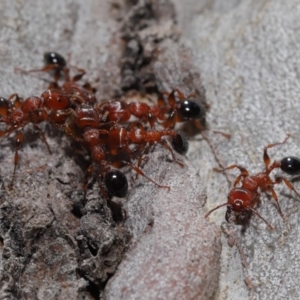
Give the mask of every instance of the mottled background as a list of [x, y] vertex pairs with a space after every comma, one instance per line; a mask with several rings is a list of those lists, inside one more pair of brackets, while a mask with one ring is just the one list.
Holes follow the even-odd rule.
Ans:
[[[277, 187], [282, 209], [287, 218], [286, 224], [281, 219], [270, 196], [263, 196], [259, 211], [276, 229], [271, 233], [264, 223], [254, 215], [244, 232], [240, 227], [223, 225], [225, 209], [221, 209], [210, 216], [211, 224], [203, 218], [204, 213], [218, 204], [225, 202], [229, 187], [224, 175], [212, 171], [219, 164], [205, 140], [198, 133], [191, 139], [184, 170], [170, 160], [170, 155], [158, 146], [144, 169], [147, 175], [160, 183], [170, 185], [171, 192], [157, 188], [143, 177], [131, 182], [128, 198], [120, 200], [129, 217], [124, 223], [114, 221], [96, 186], [88, 195], [88, 203], [83, 216], [74, 215], [74, 206], [80, 202], [80, 187], [87, 162], [79, 147], [50, 126], [45, 127], [47, 139], [53, 152], [52, 156], [30, 126], [28, 126], [13, 192], [7, 189], [13, 168], [14, 142], [13, 137], [1, 140], [0, 169], [4, 183], [1, 194], [0, 219], [1, 248], [2, 252], [0, 290], [1, 297], [9, 299], [98, 299], [102, 297], [109, 299], [257, 299], [299, 299], [299, 245], [298, 241], [299, 199], [284, 186]], [[247, 167], [250, 172], [258, 172], [264, 167], [262, 158], [263, 146], [273, 142], [282, 141], [288, 132], [292, 135], [287, 144], [270, 150], [271, 157], [278, 160], [287, 155], [298, 155], [299, 73], [300, 22], [299, 17], [300, 9], [298, 1], [198, 1], [140, 1], [2, 1], [0, 3], [0, 91], [4, 98], [16, 92], [25, 97], [41, 94], [47, 87], [47, 74], [27, 76], [14, 71], [15, 67], [30, 69], [42, 66], [42, 53], [53, 50], [70, 57], [71, 64], [84, 68], [87, 72], [86, 79], [96, 87], [99, 100], [108, 100], [118, 95], [137, 100], [149, 91], [168, 90], [177, 87], [187, 94], [195, 91], [203, 101], [205, 88], [206, 101], [211, 106], [207, 116], [208, 127], [232, 134], [230, 140], [211, 132], [207, 133], [220, 159], [226, 165], [237, 163]], [[293, 184], [300, 191], [299, 180], [293, 179]], [[139, 92], [130, 95], [126, 90]]]

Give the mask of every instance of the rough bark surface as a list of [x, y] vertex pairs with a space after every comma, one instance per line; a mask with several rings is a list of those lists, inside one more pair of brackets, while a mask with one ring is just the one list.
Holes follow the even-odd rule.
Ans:
[[[275, 188], [287, 222], [283, 222], [271, 197], [263, 195], [258, 210], [276, 229], [272, 232], [254, 215], [246, 228], [224, 224], [224, 208], [214, 212], [210, 217], [219, 227], [204, 219], [201, 207], [206, 211], [226, 201], [229, 187], [224, 175], [212, 171], [218, 163], [208, 144], [196, 134], [190, 141], [190, 150], [182, 170], [171, 158], [170, 153], [158, 145], [144, 166], [145, 173], [157, 182], [171, 187], [170, 192], [160, 189], [142, 177], [130, 180], [130, 190], [126, 199], [115, 199], [127, 213], [127, 219], [122, 222], [114, 221], [111, 211], [95, 186], [89, 191], [87, 205], [82, 205], [81, 183], [88, 161], [80, 147], [49, 126], [45, 126], [46, 137], [53, 152], [50, 156], [46, 148], [29, 125], [25, 130], [25, 140], [22, 146], [14, 189], [7, 189], [13, 170], [14, 136], [1, 140], [0, 238], [1, 262], [0, 297], [7, 299], [133, 299], [300, 299], [300, 290], [298, 282], [300, 257], [299, 234], [299, 199], [284, 186]], [[71, 54], [70, 63], [87, 71], [87, 80], [98, 89], [97, 96], [100, 101], [122, 96], [127, 100], [155, 100], [155, 92], [178, 88], [186, 94], [194, 93], [203, 106], [211, 105], [205, 121], [210, 128], [230, 133], [230, 140], [211, 132], [207, 133], [220, 161], [227, 165], [238, 163], [254, 173], [263, 170], [262, 152], [267, 144], [283, 140], [288, 132], [292, 135], [287, 144], [270, 150], [270, 157], [278, 160], [287, 155], [299, 155], [299, 50], [299, 3], [295, 0], [285, 1], [231, 0], [194, 0], [82, 1], [23, 1], [3, 0], [0, 4], [0, 83], [1, 95], [6, 97], [16, 92], [23, 96], [40, 95], [47, 85], [48, 74], [26, 76], [14, 72], [15, 67], [30, 69], [41, 66], [43, 52], [54, 50], [64, 55]], [[299, 182], [296, 178], [292, 183], [300, 190]], [[129, 169], [128, 178], [136, 177]]]
[[[170, 153], [158, 145], [149, 158], [143, 169], [148, 176], [157, 182], [171, 187], [171, 191], [157, 187], [141, 176], [134, 181], [135, 174], [129, 170], [130, 190], [126, 199], [114, 199], [126, 211], [126, 220], [116, 222], [106, 201], [101, 198], [98, 186], [91, 187], [84, 203], [81, 187], [85, 169], [88, 165], [88, 158], [79, 145], [66, 137], [58, 129], [46, 124], [43, 128], [52, 152], [51, 156], [37, 134], [30, 125], [26, 127], [13, 190], [7, 188], [13, 175], [14, 134], [1, 140], [0, 238], [2, 255], [1, 262], [0, 297], [7, 299], [81, 299], [117, 298], [136, 299], [192, 298], [211, 299], [217, 290], [220, 270], [220, 233], [216, 226], [204, 219], [201, 209], [206, 199], [205, 187], [191, 164], [184, 158], [185, 167], [181, 168], [171, 158]], [[3, 70], [0, 75], [1, 94], [6, 97], [15, 92], [24, 97], [41, 94], [46, 88], [49, 76], [42, 74], [23, 75], [14, 71], [15, 67], [29, 69], [41, 67], [43, 52], [54, 50], [66, 56], [70, 52], [70, 63], [87, 71], [86, 79], [97, 89], [97, 96], [100, 101], [122, 96], [126, 100], [150, 101], [156, 98], [157, 92], [179, 88], [186, 94], [194, 93], [202, 105], [206, 107], [206, 100], [198, 69], [193, 63], [190, 50], [179, 42], [180, 34], [175, 24], [176, 13], [171, 1], [77, 1], [38, 2], [1, 1], [0, 62]]]

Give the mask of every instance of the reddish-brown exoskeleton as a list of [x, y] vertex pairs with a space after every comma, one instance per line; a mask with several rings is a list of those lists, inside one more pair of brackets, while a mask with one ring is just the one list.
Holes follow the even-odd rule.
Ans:
[[[28, 70], [28, 71], [18, 68], [14, 69], [25, 74], [40, 72], [48, 72], [52, 73], [53, 77], [53, 81], [49, 85], [49, 89], [54, 89], [59, 90], [64, 93], [69, 95], [69, 97], [75, 97], [78, 99], [82, 98], [81, 102], [87, 102], [92, 104], [96, 104], [96, 99], [94, 95], [95, 89], [94, 90], [88, 82], [81, 86], [77, 83], [86, 73], [84, 69], [78, 68], [74, 66], [68, 68], [66, 60], [63, 56], [55, 52], [46, 52], [44, 55], [44, 59], [45, 65], [43, 68], [39, 69]], [[70, 68], [75, 69], [77, 74], [72, 77], [70, 75]], [[59, 84], [60, 79], [64, 79], [61, 87]]]
[[[159, 143], [171, 152], [173, 158], [180, 166], [184, 165], [176, 159], [172, 149], [163, 137], [167, 136], [171, 137], [172, 146], [178, 153], [185, 154], [188, 148], [188, 144], [183, 134], [173, 129], [176, 123], [200, 117], [202, 111], [196, 102], [188, 100], [183, 101], [184, 95], [176, 89], [170, 93], [166, 102], [160, 95], [157, 105], [149, 105], [145, 103], [137, 102], [128, 103], [120, 100], [113, 100], [96, 105], [96, 99], [90, 87], [77, 84], [85, 73], [83, 69], [74, 68], [80, 73], [72, 78], [64, 58], [57, 53], [51, 52], [45, 54], [45, 68], [28, 71], [20, 70], [26, 73], [35, 72], [52, 72], [55, 80], [50, 84], [49, 89], [42, 93], [41, 97], [34, 97], [40, 101], [38, 109], [41, 116], [39, 122], [46, 121], [63, 129], [66, 134], [80, 143], [88, 152], [94, 165], [96, 165], [97, 173], [103, 180], [110, 177], [106, 174], [111, 174], [111, 167], [119, 168], [128, 165], [139, 174], [147, 178], [158, 186], [168, 188], [158, 184], [144, 174], [139, 167], [142, 157], [154, 144]], [[24, 117], [21, 126], [22, 130], [26, 124], [38, 122]], [[85, 182], [94, 171], [93, 165], [87, 169]], [[2, 122], [11, 125], [11, 119], [3, 118]], [[21, 140], [16, 147], [16, 156], [17, 158]], [[130, 117], [134, 116], [138, 120], [133, 122]], [[134, 159], [139, 161], [137, 166], [133, 164]], [[63, 85], [59, 85], [60, 79], [64, 79]], [[9, 130], [4, 133], [12, 133], [15, 129]], [[16, 157], [14, 175], [18, 160]], [[161, 130], [155, 129], [156, 125], [160, 126]], [[177, 91], [180, 97], [174, 97]], [[119, 173], [117, 178], [123, 177]], [[126, 187], [125, 180], [121, 179]], [[30, 113], [35, 113], [33, 108]], [[116, 177], [115, 171], [112, 176]]]
[[[205, 107], [197, 101], [183, 95], [178, 89], [174, 89], [171, 93], [165, 93], [160, 94], [157, 101], [157, 105], [150, 105], [140, 102], [127, 102], [120, 100], [109, 101], [101, 104], [96, 108], [102, 117], [102, 121], [105, 122], [115, 121], [119, 123], [123, 123], [128, 122], [132, 115], [142, 122], [145, 124], [149, 124], [151, 128], [154, 128], [157, 124], [165, 128], [174, 128], [177, 123], [192, 121], [200, 130], [204, 129], [203, 124], [206, 112]], [[167, 100], [163, 99], [166, 94]], [[175, 96], [177, 93], [178, 97]]]
[[43, 102], [41, 98], [37, 97], [30, 97], [24, 100], [16, 94], [12, 94], [8, 100], [4, 98], [0, 98], [0, 123], [4, 123], [7, 127], [5, 129], [0, 131], [0, 137], [7, 136], [11, 134], [12, 132], [16, 132], [16, 143], [14, 159], [14, 168], [13, 175], [10, 187], [13, 185], [16, 169], [19, 159], [18, 150], [19, 150], [24, 138], [23, 131], [24, 128], [27, 124], [32, 123], [34, 127], [39, 133], [42, 140], [46, 145], [48, 149], [49, 153], [51, 153], [51, 151], [44, 134], [41, 130], [37, 125], [47, 119], [46, 113], [43, 107]]
[[216, 170], [221, 171], [230, 170], [236, 168], [240, 170], [241, 174], [235, 179], [234, 186], [228, 194], [228, 202], [217, 206], [205, 214], [206, 219], [212, 212], [221, 207], [227, 206], [227, 210], [225, 218], [228, 222], [232, 220], [237, 224], [245, 224], [249, 219], [252, 213], [256, 214], [260, 218], [266, 223], [271, 230], [273, 230], [273, 226], [266, 221], [254, 208], [260, 201], [260, 194], [259, 190], [262, 192], [270, 192], [277, 206], [279, 213], [284, 220], [285, 218], [278, 201], [278, 197], [273, 186], [284, 182], [288, 188], [295, 192], [299, 198], [300, 194], [296, 191], [291, 182], [281, 176], [277, 176], [274, 181], [270, 178], [270, 174], [274, 169], [281, 168], [281, 162], [277, 161], [271, 162], [267, 150], [275, 146], [284, 144], [290, 136], [288, 134], [283, 142], [276, 143], [267, 145], [264, 149], [263, 158], [265, 166], [265, 170], [254, 175], [250, 175], [246, 169], [238, 165], [232, 165], [222, 170]]

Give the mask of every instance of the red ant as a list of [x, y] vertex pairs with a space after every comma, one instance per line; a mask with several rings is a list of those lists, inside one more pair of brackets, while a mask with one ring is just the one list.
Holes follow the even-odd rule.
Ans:
[[[98, 129], [89, 127], [85, 128], [82, 135], [87, 148], [91, 154], [92, 161], [96, 163], [101, 171], [101, 173], [106, 173], [110, 171], [110, 165], [119, 168], [123, 166], [129, 166], [137, 172], [137, 174], [141, 175], [156, 185], [163, 188], [169, 188], [169, 187], [158, 184], [144, 174], [140, 168], [130, 163], [134, 159], [140, 159], [143, 154], [155, 143], [160, 143], [168, 150], [171, 152], [173, 158], [179, 165], [184, 166], [176, 158], [171, 148], [164, 139], [161, 138], [164, 136], [171, 136], [175, 150], [183, 152], [187, 149], [183, 136], [173, 130], [164, 130], [160, 131], [156, 130], [146, 130], [141, 123], [131, 123], [128, 129], [115, 125], [108, 129]], [[92, 164], [88, 169], [85, 178], [84, 191], [86, 188], [86, 184], [87, 178], [93, 174], [94, 170]], [[76, 124], [81, 125], [80, 121]], [[108, 178], [106, 174], [104, 178]]]
[[62, 127], [70, 117], [73, 111], [70, 107], [75, 107], [75, 100], [79, 97], [69, 97], [58, 90], [48, 90], [40, 97], [31, 96], [24, 100], [16, 94], [11, 95], [8, 99], [0, 98], [0, 123], [4, 123], [8, 126], [5, 129], [0, 131], [0, 137], [11, 134], [12, 132], [16, 131], [16, 144], [14, 160], [14, 169], [12, 179], [10, 186], [12, 187], [19, 158], [18, 152], [24, 139], [23, 130], [27, 124], [32, 123], [34, 127], [39, 133], [42, 140], [47, 146], [49, 153], [51, 153], [51, 151], [44, 134], [37, 125], [38, 124], [44, 121], [48, 121], [55, 125], [61, 126]]
[[[141, 122], [149, 124], [151, 128], [155, 128], [155, 123], [157, 123], [165, 128], [174, 128], [177, 122], [191, 121], [201, 130], [205, 129], [202, 124], [204, 120], [207, 109], [196, 101], [189, 99], [192, 95], [186, 98], [178, 89], [174, 89], [171, 93], [163, 93], [159, 95], [156, 106], [151, 106], [145, 103], [137, 102], [128, 103], [120, 100], [116, 100], [105, 102], [95, 107], [101, 117], [101, 122], [105, 123], [110, 122], [124, 123], [129, 121], [131, 116], [135, 116]], [[26, 71], [22, 71], [27, 73], [40, 71], [43, 72], [54, 71], [54, 82], [50, 86], [50, 90], [57, 89], [72, 98], [77, 102], [95, 104], [97, 100], [92, 93], [93, 90], [89, 84], [83, 86], [79, 86], [75, 82], [81, 79], [85, 72], [83, 69], [76, 68], [79, 73], [70, 80], [69, 69], [63, 56], [55, 52], [48, 52], [44, 54], [45, 68]], [[63, 76], [65, 76], [65, 82], [62, 87], [57, 86], [57, 81]], [[164, 95], [167, 95], [167, 104], [164, 98]], [[175, 96], [176, 92], [180, 101], [178, 101]]]
[[[21, 127], [21, 131], [17, 133], [17, 137], [14, 164], [15, 164], [13, 176], [11, 185], [13, 184], [16, 168], [18, 161], [18, 151], [23, 140], [23, 128], [29, 123], [33, 123], [38, 130], [36, 124], [46, 120], [64, 129], [66, 134], [72, 137], [79, 142], [87, 144], [93, 160], [97, 162], [101, 167], [101, 173], [108, 173], [105, 177], [107, 181], [111, 173], [111, 167], [108, 165], [114, 165], [118, 167], [129, 165], [139, 174], [147, 178], [152, 182], [161, 187], [165, 187], [156, 183], [142, 172], [139, 167], [133, 165], [130, 161], [134, 158], [133, 153], [142, 151], [131, 150], [129, 145], [140, 145], [143, 150], [147, 147], [147, 144], [151, 145], [156, 142], [160, 143], [171, 152], [174, 159], [180, 164], [175, 158], [172, 150], [161, 136], [168, 135], [174, 137], [174, 147], [182, 151], [184, 143], [177, 142], [183, 140], [182, 136], [171, 130], [158, 131], [154, 130], [148, 131], [141, 127], [131, 125], [130, 131], [126, 131], [124, 128], [115, 126], [105, 129], [99, 129], [103, 125], [110, 125], [108, 124], [99, 123], [99, 118], [95, 109], [88, 104], [84, 103], [80, 105], [73, 102], [65, 95], [61, 94], [58, 90], [48, 90], [39, 97], [32, 97], [28, 98], [22, 103], [20, 98], [15, 94], [16, 101], [2, 99], [0, 110], [2, 117], [1, 121], [10, 126], [1, 135], [9, 134]], [[42, 131], [41, 133], [44, 142], [48, 145]], [[98, 139], [100, 134], [103, 140]]]
[[[283, 142], [276, 143], [267, 145], [264, 149], [263, 156], [265, 167], [265, 171], [253, 175], [249, 175], [248, 171], [244, 168], [238, 165], [232, 165], [224, 169], [216, 171], [230, 170], [236, 168], [240, 170], [241, 174], [235, 180], [233, 189], [228, 193], [228, 202], [223, 204], [219, 205], [206, 213], [205, 218], [207, 218], [212, 212], [221, 207], [227, 206], [227, 210], [225, 218], [228, 223], [231, 219], [238, 224], [245, 224], [249, 219], [252, 213], [256, 214], [260, 218], [267, 224], [270, 230], [274, 228], [253, 208], [260, 202], [260, 194], [258, 191], [259, 188], [262, 192], [270, 192], [276, 203], [279, 213], [284, 220], [285, 218], [278, 201], [278, 197], [274, 189], [273, 190], [274, 185], [279, 184], [283, 181], [287, 187], [296, 193], [300, 198], [300, 195], [289, 181], [285, 178], [281, 176], [276, 177], [274, 182], [270, 177], [270, 174], [274, 169], [281, 168], [285, 169], [282, 162], [275, 161], [271, 164], [270, 158], [267, 152], [268, 149], [278, 145], [285, 144], [290, 135], [287, 135]], [[239, 187], [236, 186], [240, 183]]]
[[[165, 92], [160, 95], [158, 99], [158, 105], [166, 116], [164, 119], [165, 120], [162, 124], [163, 127], [168, 128], [174, 128], [177, 123], [188, 121], [192, 121], [201, 132], [204, 128], [202, 124], [204, 122], [206, 111], [207, 106], [205, 107], [197, 101], [193, 100], [196, 96], [192, 94], [185, 98], [184, 94], [180, 90], [174, 89], [169, 93]], [[165, 94], [167, 97], [167, 106], [163, 97]], [[176, 92], [179, 99], [179, 102], [175, 97]]]
[[[151, 106], [145, 103], [135, 102], [128, 103], [124, 101], [116, 100], [111, 101], [100, 104], [97, 108], [98, 112], [102, 115], [102, 121], [104, 122], [115, 121], [119, 123], [124, 123], [129, 121], [130, 117], [134, 116], [144, 123], [149, 123], [150, 127], [155, 128], [155, 122], [165, 128], [174, 128], [176, 124], [180, 122], [191, 121], [201, 130], [204, 129], [200, 122], [203, 122], [206, 112], [205, 108], [197, 102], [187, 98], [177, 89], [175, 89], [169, 94], [165, 92], [161, 94], [158, 98], [156, 106]], [[165, 102], [163, 95], [168, 94], [167, 105]], [[175, 93], [177, 93], [180, 101], [176, 100]]]
[[[22, 69], [17, 68], [14, 70], [27, 74], [37, 72], [52, 72], [54, 81], [49, 84], [49, 89], [54, 90], [52, 89], [58, 90], [78, 99], [82, 98], [82, 102], [85, 102], [93, 104], [96, 103], [96, 99], [94, 95], [95, 89], [91, 87], [90, 83], [86, 83], [82, 86], [78, 85], [76, 82], [80, 80], [86, 73], [84, 69], [79, 68], [72, 66], [78, 73], [70, 79], [70, 69], [67, 65], [65, 58], [61, 55], [55, 52], [46, 52], [44, 55], [45, 66], [40, 69], [35, 69], [27, 71]], [[65, 79], [63, 85], [59, 87], [58, 81], [64, 77]]]
[[[131, 124], [128, 130], [115, 124], [128, 122], [132, 114], [142, 122], [149, 123], [152, 129], [157, 120], [167, 120], [171, 106], [173, 111], [186, 111], [177, 105], [170, 100], [168, 105], [162, 105], [161, 100], [158, 101], [159, 106], [150, 106], [146, 104], [137, 102], [129, 103], [122, 101], [111, 101], [95, 107], [96, 98], [92, 95], [90, 91], [75, 83], [78, 80], [86, 73], [79, 68], [80, 74], [70, 79], [69, 74], [69, 69], [66, 65], [66, 60], [59, 54], [50, 52], [45, 54], [44, 58], [46, 63], [45, 67], [39, 70], [33, 70], [26, 72], [47, 71], [54, 71], [54, 82], [50, 85], [50, 89], [43, 93], [40, 100], [43, 113], [43, 117], [40, 121], [46, 120], [61, 127], [65, 133], [87, 147], [91, 154], [92, 160], [102, 167], [101, 175], [110, 172], [109, 164], [118, 167], [129, 165], [138, 173], [146, 177], [151, 181], [139, 168], [130, 162], [134, 159], [139, 158], [153, 145], [158, 142], [171, 152], [173, 159], [182, 166], [176, 159], [172, 149], [162, 137], [171, 135], [173, 148], [181, 154], [185, 154], [188, 148], [188, 144], [183, 134], [178, 133], [171, 129], [158, 130], [145, 128], [141, 123], [136, 122]], [[65, 78], [65, 83], [60, 87], [57, 82], [63, 75]], [[174, 91], [170, 95], [170, 99], [175, 98]], [[191, 112], [183, 118], [187, 119], [191, 117]], [[97, 141], [96, 135], [101, 135], [101, 139]], [[87, 174], [93, 173], [88, 169]], [[19, 145], [16, 150], [16, 155], [19, 148]], [[178, 91], [179, 95], [184, 96]], [[17, 163], [15, 159], [15, 168]]]
[[51, 153], [51, 151], [44, 134], [41, 129], [36, 125], [46, 120], [47, 116], [45, 111], [43, 108], [43, 103], [41, 98], [37, 97], [29, 97], [23, 101], [17, 94], [12, 94], [8, 100], [4, 98], [0, 98], [0, 122], [7, 124], [7, 129], [0, 131], [0, 136], [9, 135], [13, 132], [17, 130], [16, 137], [16, 145], [14, 159], [14, 168], [13, 175], [10, 187], [12, 187], [19, 158], [18, 152], [22, 143], [24, 138], [23, 131], [24, 127], [29, 123], [32, 123], [35, 129], [39, 132], [41, 140], [45, 143], [48, 149], [49, 153]]

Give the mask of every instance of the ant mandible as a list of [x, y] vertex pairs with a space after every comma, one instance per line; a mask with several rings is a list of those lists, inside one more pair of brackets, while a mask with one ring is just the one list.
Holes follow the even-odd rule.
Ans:
[[[267, 224], [270, 230], [273, 230], [273, 226], [268, 223], [254, 208], [259, 203], [260, 197], [259, 189], [263, 192], [270, 192], [275, 201], [280, 215], [285, 221], [285, 218], [278, 201], [278, 197], [273, 187], [277, 184], [284, 182], [289, 189], [295, 192], [299, 198], [300, 194], [295, 189], [289, 180], [281, 176], [277, 176], [274, 181], [270, 177], [270, 173], [276, 168], [286, 169], [282, 161], [274, 161], [272, 164], [269, 156], [267, 150], [275, 146], [285, 144], [290, 136], [289, 133], [282, 143], [280, 142], [267, 145], [264, 149], [263, 158], [265, 166], [265, 171], [250, 176], [246, 169], [238, 165], [232, 165], [224, 169], [215, 171], [220, 171], [231, 170], [235, 168], [239, 169], [241, 173], [236, 179], [234, 183], [234, 186], [228, 194], [228, 201], [214, 208], [205, 214], [205, 219], [214, 211], [224, 206], [227, 206], [227, 211], [225, 217], [226, 221], [228, 222], [232, 220], [237, 224], [245, 224], [249, 219], [252, 213], [256, 214], [260, 218]], [[241, 186], [237, 187], [238, 183]]]

